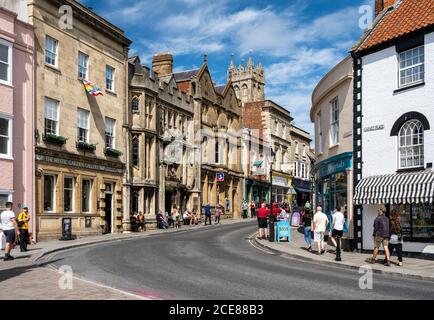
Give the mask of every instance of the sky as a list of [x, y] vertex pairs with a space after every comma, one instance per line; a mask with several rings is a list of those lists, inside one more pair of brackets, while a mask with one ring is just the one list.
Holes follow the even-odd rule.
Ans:
[[190, 70], [201, 66], [205, 52], [212, 77], [217, 84], [224, 84], [227, 80], [227, 70], [233, 53], [236, 66], [247, 63], [250, 54], [255, 63], [261, 62], [265, 68], [266, 86], [266, 98], [274, 101], [290, 111], [296, 125], [310, 132], [313, 138], [313, 125], [310, 121], [311, 95], [317, 83], [332, 67], [349, 54], [349, 50], [364, 30], [358, 25], [362, 15], [359, 10], [361, 6], [366, 5], [373, 7], [374, 0], [278, 0], [272, 1], [253, 0], [78, 0], [92, 9], [97, 13], [125, 31], [127, 37], [133, 41], [129, 55], [138, 55], [143, 63], [151, 67], [152, 57], [155, 53], [170, 51], [174, 56], [174, 71]]

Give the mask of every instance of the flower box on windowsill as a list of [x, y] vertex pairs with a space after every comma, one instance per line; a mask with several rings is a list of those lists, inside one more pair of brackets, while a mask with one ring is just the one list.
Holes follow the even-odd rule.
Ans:
[[95, 144], [91, 144], [86, 142], [81, 142], [81, 141], [76, 143], [76, 147], [79, 149], [86, 151], [94, 152], [96, 150], [96, 146]]
[[105, 154], [112, 157], [120, 157], [122, 154], [122, 152], [118, 150], [111, 148], [105, 148]]
[[60, 145], [64, 145], [66, 142], [67, 140], [68, 139], [62, 136], [51, 134], [47, 134], [43, 136], [45, 142]]

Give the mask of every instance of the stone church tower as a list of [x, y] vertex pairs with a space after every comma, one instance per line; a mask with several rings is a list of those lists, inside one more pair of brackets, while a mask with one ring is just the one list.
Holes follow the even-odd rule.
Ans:
[[228, 80], [231, 80], [238, 98], [242, 101], [243, 105], [249, 102], [254, 102], [261, 101], [265, 100], [265, 93], [264, 89], [265, 85], [265, 80], [264, 69], [260, 63], [255, 67], [252, 57], [250, 56], [246, 67], [242, 64], [238, 66], [238, 68], [235, 67], [233, 57], [233, 53], [228, 73]]

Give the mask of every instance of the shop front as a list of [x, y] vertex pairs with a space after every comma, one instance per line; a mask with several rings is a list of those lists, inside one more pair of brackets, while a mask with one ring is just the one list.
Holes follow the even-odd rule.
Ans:
[[246, 192], [245, 197], [246, 201], [250, 204], [253, 200], [255, 202], [257, 206], [262, 202], [264, 201], [268, 202], [269, 200], [269, 194], [270, 186], [269, 182], [265, 180], [247, 179], [245, 181], [246, 185], [245, 192]]
[[296, 193], [294, 197], [296, 200], [298, 206], [304, 206], [304, 205], [308, 200], [310, 203], [311, 191], [311, 184], [309, 180], [304, 180], [296, 178], [293, 178], [292, 183], [293, 186]]
[[123, 231], [122, 226], [123, 217], [122, 212], [122, 186], [123, 168], [122, 163], [113, 162], [73, 155], [68, 153], [54, 152], [45, 149], [36, 149], [36, 224], [37, 240], [58, 239], [62, 236], [62, 219], [67, 218], [71, 220], [72, 234], [78, 237]]
[[430, 170], [415, 172], [400, 173], [368, 177], [361, 180], [355, 190], [354, 202], [362, 214], [362, 232], [361, 236], [362, 250], [373, 250], [372, 238], [373, 224], [376, 217], [379, 206], [384, 205], [387, 210], [386, 215], [390, 217], [394, 213], [399, 213], [400, 221], [402, 228], [404, 245], [403, 250], [407, 252], [430, 254], [434, 254], [434, 171]]
[[314, 168], [315, 179], [316, 201], [315, 205], [322, 207], [324, 213], [330, 215], [336, 207], [340, 209], [345, 214], [351, 219], [349, 210], [352, 206], [352, 196], [351, 192], [352, 178], [352, 153], [348, 152], [333, 157], [317, 163]]
[[275, 202], [280, 204], [285, 203], [289, 204], [291, 202], [290, 197], [292, 194], [291, 179], [293, 178], [289, 175], [278, 172], [273, 172], [272, 183], [272, 196], [271, 201]]

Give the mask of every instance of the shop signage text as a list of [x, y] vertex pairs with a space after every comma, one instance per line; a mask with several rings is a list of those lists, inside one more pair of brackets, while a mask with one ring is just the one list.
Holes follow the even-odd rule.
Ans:
[[74, 167], [101, 171], [105, 172], [109, 172], [117, 174], [122, 174], [124, 169], [120, 168], [114, 168], [102, 165], [87, 163], [79, 161], [63, 159], [59, 158], [41, 155], [36, 155], [36, 158], [35, 156], [36, 161], [41, 161], [62, 165]]
[[272, 184], [275, 185], [287, 187], [289, 187], [289, 182], [287, 178], [277, 176], [273, 176]]

